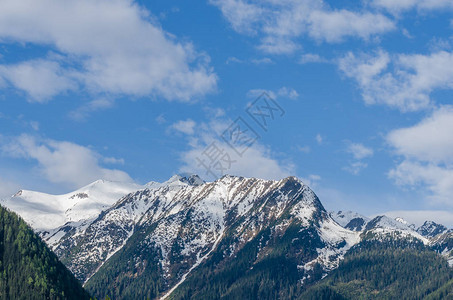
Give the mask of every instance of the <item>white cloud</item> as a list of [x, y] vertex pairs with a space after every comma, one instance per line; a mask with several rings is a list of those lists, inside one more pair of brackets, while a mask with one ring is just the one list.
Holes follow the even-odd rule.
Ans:
[[393, 21], [381, 14], [376, 14], [368, 12], [355, 12], [343, 9], [337, 10], [329, 8], [326, 4], [316, 0], [298, 1], [289, 0], [285, 1], [276, 1], [272, 0], [260, 1], [217, 0], [210, 2], [218, 7], [237, 33], [259, 34], [261, 39], [260, 49], [268, 53], [281, 54], [290, 54], [301, 47], [297, 40], [305, 35], [319, 41], [332, 42], [340, 42], [348, 37], [356, 37], [364, 39], [368, 39], [372, 36], [385, 33], [395, 29], [395, 25]]
[[254, 23], [258, 21], [261, 17], [263, 13], [263, 9], [258, 6], [253, 4], [246, 3], [246, 1], [238, 0], [210, 0], [210, 3], [220, 8], [224, 16], [230, 23], [235, 30], [242, 33], [251, 33], [255, 30], [253, 29]]
[[453, 125], [453, 106], [444, 106], [435, 111], [432, 115], [422, 121], [418, 124], [411, 127], [394, 130], [388, 135], [387, 140], [396, 150], [397, 153], [405, 156], [405, 157], [422, 161], [437, 163], [443, 163], [448, 164], [453, 163], [453, 137], [452, 133]]
[[447, 204], [453, 207], [453, 203], [451, 195], [453, 195], [453, 169], [447, 167], [434, 164], [408, 160], [404, 160], [389, 172], [389, 178], [393, 179], [399, 185], [404, 186], [408, 186], [412, 188], [418, 188], [427, 189], [429, 193], [427, 199], [432, 201], [432, 203], [440, 203]]
[[181, 120], [175, 123], [171, 126], [171, 128], [182, 133], [189, 135], [193, 135], [194, 133], [194, 129], [196, 125], [196, 122], [190, 119], [186, 119], [188, 120]]
[[161, 114], [157, 116], [155, 120], [158, 124], [162, 124], [166, 123], [167, 120], [166, 119], [163, 114]]
[[100, 1], [78, 0], [65, 1], [47, 0], [26, 0], [22, 1], [4, 0], [0, 12], [0, 39], [4, 42], [18, 42], [49, 46], [58, 51], [61, 55], [53, 55], [15, 64], [1, 66], [0, 77], [15, 87], [26, 92], [32, 101], [44, 102], [61, 93], [82, 88], [92, 93], [106, 93], [123, 95], [161, 97], [171, 100], [175, 99], [186, 101], [211, 91], [215, 88], [217, 78], [209, 66], [209, 59], [204, 55], [196, 52], [190, 43], [179, 43], [156, 24], [148, 11], [129, 0]]
[[348, 146], [347, 151], [347, 152], [351, 153], [356, 160], [361, 160], [368, 157], [372, 156], [374, 153], [373, 149], [370, 148], [363, 145], [364, 144], [356, 143], [352, 143]]
[[428, 43], [430, 51], [434, 53], [435, 52], [446, 51], [450, 51], [452, 48], [452, 42], [451, 38], [447, 38], [433, 37]]
[[112, 107], [114, 105], [114, 101], [112, 99], [100, 98], [89, 102], [88, 103], [69, 113], [69, 116], [73, 119], [79, 121], [85, 120], [90, 114], [94, 112]]
[[29, 124], [32, 129], [36, 131], [39, 131], [40, 126], [39, 122], [35, 121], [30, 121]]
[[414, 126], [395, 130], [389, 133], [387, 137], [388, 142], [403, 159], [398, 165], [389, 172], [389, 177], [394, 180], [397, 184], [414, 188], [418, 188], [427, 189], [429, 193], [428, 199], [437, 202], [453, 205], [453, 168], [453, 139], [451, 135], [451, 128], [453, 128], [453, 107], [449, 106], [438, 108], [433, 114]]
[[264, 57], [266, 58], [256, 59], [252, 59], [251, 62], [256, 65], [268, 64], [272, 64], [273, 62], [270, 58]]
[[[294, 166], [290, 163], [283, 163], [274, 158], [270, 149], [257, 141], [240, 156], [223, 140], [220, 137], [222, 133], [230, 124], [225, 122], [218, 121], [214, 121], [208, 124], [201, 124], [196, 136], [191, 138], [189, 144], [189, 149], [181, 154], [182, 165], [179, 171], [199, 174], [207, 180], [213, 180], [221, 176], [222, 172], [216, 170], [220, 167], [224, 168], [223, 174], [262, 178], [267, 179], [280, 179], [294, 174]], [[211, 170], [205, 167], [210, 165], [210, 161], [206, 153], [220, 153], [216, 149], [221, 151], [220, 160], [216, 160], [219, 164], [214, 164]], [[205, 166], [199, 162], [204, 161]], [[209, 173], [210, 170], [213, 174]]]
[[249, 98], [256, 98], [260, 96], [264, 93], [268, 94], [271, 98], [275, 99], [277, 98], [277, 94], [273, 91], [272, 90], [258, 89], [252, 89], [248, 91], [246, 96]]
[[349, 36], [358, 37], [364, 39], [368, 39], [374, 35], [387, 32], [396, 28], [395, 27], [394, 23], [386, 17], [382, 15], [370, 13], [357, 13], [346, 10], [342, 10], [334, 11], [315, 11], [311, 14], [310, 19], [311, 27], [310, 25], [309, 35], [318, 40], [324, 40], [328, 42], [340, 42], [345, 38]]
[[45, 140], [40, 139], [24, 134], [2, 145], [3, 153], [12, 157], [29, 159], [38, 162], [37, 168], [50, 182], [67, 184], [70, 187], [77, 188], [99, 179], [103, 179], [115, 181], [132, 181], [128, 174], [122, 171], [114, 169], [108, 169], [100, 166], [99, 161], [105, 159], [112, 162], [112, 158], [103, 158], [101, 155], [86, 147], [65, 141]]
[[413, 39], [415, 37], [405, 28], [403, 28], [402, 31], [403, 35], [409, 39]]
[[258, 47], [261, 50], [270, 54], [290, 54], [301, 48], [301, 46], [289, 38], [285, 37], [265, 36], [267, 37], [262, 38], [261, 43]]
[[306, 153], [310, 153], [311, 149], [309, 146], [305, 145], [306, 146], [298, 146], [297, 149], [298, 150], [301, 152]]
[[342, 169], [354, 175], [358, 175], [363, 169], [367, 168], [368, 164], [361, 161], [353, 161], [347, 166]]
[[423, 0], [402, 0], [398, 1], [390, 0], [372, 0], [372, 5], [383, 8], [393, 13], [398, 13], [412, 9], [416, 9], [420, 11], [442, 9], [453, 9], [453, 2], [449, 0], [429, 0], [431, 1]]
[[383, 51], [379, 51], [374, 55], [357, 55], [350, 53], [339, 61], [339, 68], [349, 77], [355, 79], [361, 89], [365, 103], [370, 104], [384, 104], [405, 111], [414, 111], [427, 108], [431, 106], [430, 93], [436, 89], [453, 89], [453, 68], [449, 68], [453, 63], [453, 53], [441, 51], [427, 55], [397, 55], [392, 57], [387, 53]]
[[303, 64], [314, 63], [324, 63], [328, 62], [328, 60], [322, 57], [317, 54], [309, 53], [307, 53], [302, 55], [299, 61], [299, 63]]
[[224, 109], [220, 108], [215, 108], [207, 106], [206, 105], [203, 109], [207, 115], [214, 119], [217, 118], [219, 118], [225, 116], [226, 113]]
[[355, 175], [358, 175], [362, 169], [366, 168], [368, 165], [367, 163], [363, 162], [363, 159], [368, 158], [374, 155], [374, 152], [372, 148], [367, 147], [362, 144], [358, 143], [350, 143], [347, 148], [346, 151], [351, 154], [352, 154], [353, 158], [353, 160], [347, 167], [343, 168], [345, 170]]
[[109, 164], [117, 164], [124, 165], [125, 162], [123, 158], [118, 158], [120, 159], [113, 157], [105, 157], [102, 159], [104, 163]]
[[27, 61], [12, 65], [0, 65], [0, 77], [2, 77], [17, 88], [26, 92], [29, 97], [37, 102], [44, 102], [56, 95], [64, 92], [77, 89], [77, 82], [69, 76], [68, 72], [61, 67], [57, 61], [46, 60], [42, 59]]
[[242, 60], [237, 58], [238, 57], [228, 57], [227, 61], [226, 59], [226, 64], [235, 63], [243, 63], [243, 61]]
[[275, 91], [262, 89], [252, 89], [247, 92], [247, 97], [252, 98], [256, 98], [260, 96], [264, 93], [268, 94], [271, 98], [275, 99], [280, 98], [285, 98], [293, 100], [297, 99], [299, 96], [298, 92], [294, 89], [289, 87], [282, 87]]
[[295, 89], [286, 87], [283, 87], [279, 89], [277, 93], [278, 95], [278, 96], [291, 99], [294, 100], [298, 98], [299, 96], [298, 92]]
[[318, 133], [315, 138], [318, 144], [320, 145], [322, 144], [324, 139], [323, 138], [319, 133]]
[[273, 60], [267, 57], [261, 58], [258, 59], [258, 58], [251, 59], [250, 61], [240, 59], [236, 57], [229, 57], [226, 62], [226, 64], [235, 63], [241, 64], [246, 63], [250, 63], [256, 65], [266, 65], [275, 63], [273, 61]]

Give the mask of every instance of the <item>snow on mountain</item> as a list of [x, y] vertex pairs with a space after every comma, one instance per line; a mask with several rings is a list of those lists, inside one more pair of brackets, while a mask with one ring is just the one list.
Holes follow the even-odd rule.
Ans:
[[[431, 248], [446, 258], [451, 266], [453, 267], [453, 231], [452, 229], [449, 229], [445, 230], [441, 233], [435, 235], [430, 239], [431, 243]], [[432, 224], [428, 224], [431, 222], [425, 222], [425, 223], [422, 227], [426, 224], [428, 228], [432, 228]], [[438, 228], [442, 227], [436, 226], [434, 227]]]
[[21, 190], [3, 203], [7, 207], [18, 214], [37, 231], [54, 229], [61, 226], [69, 222], [77, 222], [98, 216], [101, 211], [106, 209], [113, 205], [119, 199], [130, 192], [145, 188], [137, 184], [131, 183], [114, 182], [103, 180], [98, 180], [71, 193], [60, 195], [53, 195], [44, 193], [25, 190]]
[[425, 221], [423, 225], [419, 227], [416, 231], [423, 236], [430, 238], [434, 237], [447, 231], [448, 230], [444, 225], [436, 223], [432, 221]]
[[416, 231], [416, 227], [415, 224], [412, 224], [407, 221], [401, 217], [397, 217], [395, 218], [394, 219], [394, 220], [408, 226], [411, 229]]
[[370, 220], [370, 219], [366, 217], [355, 212], [349, 211], [340, 211], [336, 212], [330, 212], [330, 216], [339, 224], [343, 227], [354, 231], [362, 231]]
[[415, 239], [422, 241], [426, 245], [430, 244], [429, 240], [418, 233], [406, 222], [401, 222], [401, 220], [392, 219], [386, 216], [378, 216], [368, 222], [364, 230], [364, 234], [368, 235], [368, 238], [379, 239], [385, 239], [390, 237], [394, 239], [402, 238], [414, 240]]
[[326, 267], [328, 271], [335, 269], [343, 258], [345, 253], [354, 245], [360, 242], [360, 232], [352, 231], [340, 226], [337, 222], [330, 218], [326, 218], [321, 222], [319, 231], [321, 239], [327, 244], [338, 246], [336, 247], [331, 247], [319, 248], [317, 249], [319, 256], [312, 262], [317, 262]]
[[398, 217], [394, 219], [386, 216], [378, 216], [372, 219], [366, 217], [351, 211], [339, 211], [337, 212], [330, 212], [330, 216], [340, 225], [345, 228], [354, 231], [366, 234], [368, 233], [368, 237], [383, 239], [387, 236], [391, 236], [397, 238], [408, 238], [412, 239], [415, 238], [420, 240], [425, 244], [429, 244], [429, 239], [416, 231], [414, 225], [409, 223], [402, 218]]
[[[265, 192], [270, 186], [266, 183], [267, 189], [263, 186], [261, 191], [254, 190], [252, 195], [248, 195], [247, 183], [226, 176], [217, 182], [200, 186], [189, 185], [183, 177], [176, 175], [164, 183], [156, 186], [152, 189], [147, 189], [133, 193], [122, 199], [87, 227], [81, 230], [76, 228], [70, 232], [57, 244], [52, 245], [57, 254], [64, 258], [67, 253], [67, 249], [79, 246], [79, 241], [85, 241], [76, 257], [71, 257], [70, 269], [80, 278], [87, 279], [83, 274], [90, 273], [96, 269], [90, 266], [96, 261], [98, 267], [109, 257], [123, 246], [134, 231], [135, 227], [158, 223], [153, 235], [147, 237], [146, 242], [158, 246], [162, 255], [162, 267], [168, 271], [169, 263], [168, 253], [170, 252], [172, 244], [177, 237], [188, 210], [192, 211], [190, 220], [195, 223], [187, 232], [185, 245], [181, 252], [185, 254], [189, 254], [213, 244], [222, 232], [224, 226], [225, 210], [238, 204], [242, 198], [246, 201], [253, 201], [257, 194]], [[243, 205], [243, 211], [247, 205]]]
[[54, 195], [38, 192], [26, 190], [21, 190], [10, 198], [2, 201], [2, 204], [18, 214], [33, 228], [39, 232], [47, 231], [47, 238], [58, 228], [68, 223], [76, 223], [97, 217], [104, 210], [111, 207], [114, 203], [124, 196], [137, 190], [154, 189], [164, 186], [177, 185], [199, 185], [205, 183], [202, 179], [196, 175], [188, 175], [185, 177], [179, 175], [175, 175], [165, 182], [161, 183], [151, 181], [144, 185], [124, 182], [116, 182], [104, 180], [98, 180], [73, 192], [60, 195]]
[[35, 228], [76, 277], [85, 282], [98, 272], [106, 262], [126, 254], [134, 257], [121, 257], [135, 262], [135, 269], [143, 270], [151, 260], [157, 262], [168, 292], [180, 284], [192, 270], [201, 265], [212, 253], [224, 260], [237, 255], [242, 248], [251, 243], [257, 247], [256, 260], [260, 260], [273, 250], [281, 239], [289, 234], [288, 240], [303, 282], [309, 279], [314, 269], [320, 265], [324, 273], [336, 268], [348, 250], [364, 239], [386, 240], [391, 237], [422, 241], [426, 245], [436, 245], [436, 250], [452, 261], [451, 236], [444, 232], [444, 237], [433, 241], [421, 235], [431, 235], [441, 229], [439, 224], [425, 223], [423, 232], [418, 233], [404, 220], [380, 216], [370, 219], [354, 212], [344, 211], [327, 213], [314, 192], [296, 177], [290, 177], [277, 181], [231, 176], [225, 176], [213, 182], [205, 182], [196, 175], [175, 175], [163, 183], [149, 182], [143, 186], [132, 184], [98, 181], [71, 193], [63, 195], [51, 195], [28, 191], [21, 191], [9, 200], [7, 206], [18, 213]]
[[400, 217], [396, 217], [395, 220], [396, 221], [405, 225], [410, 225], [406, 220]]
[[[312, 249], [316, 255], [307, 260], [300, 260], [300, 268], [308, 270], [314, 263], [320, 263], [326, 271], [336, 267], [346, 251], [360, 240], [359, 233], [343, 228], [331, 219], [314, 193], [297, 178], [291, 177], [278, 181], [265, 180], [232, 176], [225, 176], [214, 182], [209, 183], [201, 182], [196, 178], [174, 176], [164, 183], [153, 188], [137, 191], [124, 197], [109, 209], [90, 222], [69, 228], [64, 226], [56, 233], [61, 239], [54, 239], [51, 245], [54, 250], [79, 279], [86, 281], [114, 254], [124, 247], [134, 247], [133, 252], [156, 251], [163, 274], [170, 287], [179, 282], [185, 275], [205, 258], [227, 234], [231, 241], [226, 255], [232, 255], [253, 239], [259, 232], [275, 223], [271, 232], [284, 233], [291, 224], [299, 224], [309, 239], [315, 239], [316, 248]], [[137, 261], [141, 261], [138, 257], [146, 254], [137, 254]], [[132, 236], [137, 237], [130, 243]], [[176, 263], [174, 257], [180, 257]]]

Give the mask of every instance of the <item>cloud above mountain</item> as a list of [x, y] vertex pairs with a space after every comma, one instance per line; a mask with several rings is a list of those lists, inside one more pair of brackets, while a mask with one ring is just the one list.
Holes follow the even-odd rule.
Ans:
[[131, 182], [132, 180], [128, 174], [123, 171], [115, 169], [111, 169], [101, 166], [101, 162], [108, 163], [117, 163], [123, 161], [109, 157], [104, 157], [90, 148], [70, 142], [38, 138], [30, 135], [25, 134], [12, 138], [1, 146], [2, 154], [13, 158], [31, 160], [35, 166], [35, 169], [49, 181], [53, 183], [60, 183], [72, 188], [78, 188], [99, 179], [104, 179], [114, 181]]
[[451, 196], [453, 193], [453, 137], [451, 133], [451, 128], [453, 128], [453, 106], [443, 106], [436, 110], [430, 115], [417, 124], [412, 126], [391, 131], [387, 137], [387, 141], [393, 148], [395, 153], [403, 158], [398, 165], [389, 172], [389, 177], [395, 180], [398, 184], [413, 187], [421, 185], [429, 190], [431, 200], [453, 205]]
[[29, 101], [42, 103], [69, 92], [82, 90], [94, 94], [108, 94], [117, 96], [156, 97], [171, 100], [190, 101], [216, 89], [217, 78], [209, 64], [209, 59], [203, 52], [197, 52], [190, 42], [178, 42], [176, 38], [163, 30], [148, 10], [131, 1], [125, 0], [108, 1], [104, 0], [98, 1], [81, 0], [77, 1], [32, 0], [20, 1], [7, 0], [2, 2], [0, 13], [0, 40], [9, 43], [24, 43], [49, 47], [49, 50], [35, 57], [12, 63], [4, 63], [0, 65], [0, 81], [26, 94]]

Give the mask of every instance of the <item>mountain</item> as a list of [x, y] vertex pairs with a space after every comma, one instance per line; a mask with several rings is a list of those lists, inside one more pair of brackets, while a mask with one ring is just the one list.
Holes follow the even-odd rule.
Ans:
[[425, 221], [423, 225], [419, 227], [416, 231], [423, 236], [428, 238], [432, 238], [440, 234], [447, 232], [448, 230], [444, 225], [435, 223], [436, 222], [430, 221]]
[[379, 240], [383, 241], [388, 240], [402, 239], [417, 240], [421, 242], [426, 245], [430, 243], [429, 239], [424, 237], [415, 231], [411, 225], [404, 221], [400, 218], [393, 219], [383, 215], [384, 216], [378, 216], [369, 221], [366, 225], [363, 231], [362, 235], [362, 239], [373, 240]]
[[[230, 176], [226, 176], [214, 182], [195, 186], [183, 182], [151, 190], [140, 191], [125, 197], [88, 227], [83, 236], [94, 234], [99, 237], [95, 244], [88, 244], [86, 239], [81, 249], [77, 246], [81, 243], [69, 236], [61, 240], [71, 239], [69, 246], [64, 248], [65, 253], [71, 253], [72, 269], [81, 280], [89, 279], [84, 286], [97, 297], [132, 298], [154, 297], [175, 291], [180, 293], [184, 299], [194, 286], [207, 281], [198, 279], [200, 270], [209, 280], [211, 290], [200, 290], [198, 297], [216, 298], [221, 291], [215, 289], [217, 281], [223, 282], [227, 277], [229, 287], [237, 284], [261, 268], [267, 268], [268, 272], [275, 267], [272, 262], [276, 261], [282, 264], [281, 275], [286, 279], [287, 273], [292, 274], [291, 282], [286, 282], [287, 287], [319, 278], [337, 266], [344, 253], [358, 241], [359, 234], [341, 227], [328, 214], [317, 197], [308, 187], [295, 177], [274, 181]], [[119, 240], [104, 239], [103, 228], [114, 230], [116, 236], [122, 236]], [[90, 253], [97, 253], [96, 249], [101, 249], [105, 256], [96, 255], [88, 261], [84, 259]], [[261, 294], [280, 292], [269, 285]], [[153, 281], [152, 286], [146, 284]]]
[[453, 269], [449, 267], [445, 260], [427, 247], [422, 244], [409, 241], [402, 242], [398, 244], [392, 243], [383, 243], [379, 241], [363, 241], [355, 246], [347, 253], [337, 269], [333, 271], [324, 279], [316, 283], [300, 295], [299, 299], [426, 299], [452, 299], [453, 295], [452, 283]]
[[[292, 248], [291, 263], [299, 279], [309, 280], [316, 265], [321, 276], [335, 267], [346, 251], [359, 240], [359, 233], [345, 229], [336, 223], [325, 210], [317, 197], [308, 187], [293, 176], [277, 182], [252, 178], [226, 176], [212, 183], [206, 183], [186, 178], [173, 178], [166, 183], [132, 193], [120, 199], [110, 208], [102, 212], [95, 220], [65, 225], [54, 232], [60, 237], [50, 241], [52, 248], [81, 281], [86, 281], [85, 286], [98, 297], [104, 297], [106, 292], [117, 297], [132, 296], [131, 276], [136, 286], [144, 286], [152, 277], [156, 287], [140, 290], [142, 294], [133, 294], [134, 297], [153, 297], [168, 291], [177, 286], [198, 266], [214, 255], [221, 256], [224, 262], [251, 247], [257, 252], [257, 259], [275, 247], [280, 247], [279, 239], [289, 239], [287, 247]], [[118, 284], [129, 287], [119, 292], [116, 288]], [[112, 286], [104, 286], [99, 282], [112, 282]]]
[[362, 231], [370, 220], [370, 219], [357, 213], [350, 211], [339, 211], [337, 212], [330, 212], [330, 216], [339, 224], [343, 227], [354, 231]]
[[[78, 214], [64, 214], [64, 221], [54, 228], [49, 225], [44, 229], [34, 220], [33, 207], [27, 212], [26, 206], [21, 206], [39, 234], [63, 262], [84, 285], [91, 294], [101, 299], [108, 296], [112, 299], [135, 299], [165, 297], [173, 299], [276, 299], [294, 299], [305, 293], [308, 288], [333, 276], [346, 257], [358, 257], [361, 263], [359, 249], [366, 249], [369, 256], [379, 256], [368, 245], [391, 252], [413, 250], [421, 255], [433, 255], [440, 265], [453, 258], [451, 230], [441, 231], [441, 225], [431, 226], [427, 223], [418, 229], [400, 218], [393, 219], [386, 216], [370, 218], [349, 211], [327, 212], [314, 192], [295, 176], [276, 181], [232, 176], [225, 176], [213, 182], [205, 182], [196, 175], [175, 175], [164, 183], [151, 182], [143, 186], [132, 186], [133, 191], [127, 194], [127, 187], [114, 199], [113, 195], [103, 197], [101, 192], [96, 196], [92, 190], [102, 190], [97, 185], [108, 184], [113, 191], [119, 190], [120, 183], [97, 182], [56, 200], [50, 196], [50, 201], [66, 201], [72, 197], [80, 199], [74, 203], [57, 204], [57, 208], [69, 206]], [[29, 191], [28, 203], [46, 203], [45, 197]], [[96, 203], [96, 210], [90, 210], [91, 206], [82, 206], [83, 199], [90, 199], [89, 203]], [[378, 267], [369, 265], [361, 274], [367, 274]], [[446, 283], [443, 276], [439, 283], [431, 286], [434, 290]], [[409, 272], [401, 264], [394, 272]], [[382, 264], [378, 257], [374, 257], [369, 262]], [[325, 293], [338, 293], [336, 289], [324, 289]], [[409, 260], [417, 262], [420, 257], [411, 255]], [[88, 194], [86, 198], [75, 196], [81, 193]], [[344, 275], [351, 270], [341, 269]], [[407, 257], [402, 254], [394, 259]], [[380, 285], [383, 290], [389, 287]], [[113, 193], [107, 187], [106, 192]]]
[[26, 223], [14, 213], [0, 206], [0, 299], [90, 299], [88, 294], [70, 272], [47, 247]]
[[114, 182], [102, 180], [98, 180], [73, 192], [62, 195], [53, 195], [37, 192], [25, 190], [21, 190], [9, 199], [4, 200], [3, 205], [16, 212], [29, 224], [35, 229], [39, 231], [53, 229], [63, 225], [68, 222], [76, 222], [98, 216], [101, 211], [108, 208], [116, 202], [121, 197], [129, 193], [146, 187], [131, 183]]
[[433, 250], [434, 250], [442, 255], [448, 260], [449, 264], [453, 267], [453, 232], [452, 230], [449, 230], [437, 235], [431, 239], [431, 242]]

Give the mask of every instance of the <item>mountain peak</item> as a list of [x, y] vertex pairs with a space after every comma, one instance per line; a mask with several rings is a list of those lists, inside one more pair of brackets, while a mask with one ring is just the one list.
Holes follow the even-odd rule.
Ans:
[[408, 222], [402, 218], [400, 217], [396, 217], [395, 219], [396, 221], [406, 225], [408, 225]]
[[205, 181], [201, 179], [198, 175], [194, 174], [184, 173], [182, 174], [175, 174], [162, 184], [163, 185], [177, 185], [186, 184], [192, 186], [197, 186], [205, 183]]
[[349, 211], [340, 211], [336, 212], [330, 212], [330, 216], [339, 224], [343, 227], [353, 231], [362, 231], [370, 220], [370, 219], [366, 217], [355, 212]]
[[23, 194], [23, 190], [22, 189], [20, 190], [13, 195], [12, 197], [18, 197], [22, 195]]
[[393, 238], [401, 238], [416, 239], [422, 242], [426, 245], [429, 244], [429, 240], [420, 234], [415, 231], [412, 225], [406, 224], [398, 220], [383, 215], [377, 216], [375, 218], [368, 222], [365, 228], [364, 233], [368, 236], [375, 239], [382, 239], [390, 236]]
[[21, 190], [11, 197], [3, 202], [5, 206], [21, 215], [25, 221], [35, 229], [43, 229], [47, 230], [56, 228], [63, 225], [68, 222], [74, 222], [95, 217], [103, 210], [109, 207], [122, 197], [136, 190], [144, 189], [144, 187], [134, 183], [116, 182], [104, 180], [100, 179], [70, 193], [57, 195], [25, 190]]
[[199, 177], [199, 176], [195, 174], [190, 174], [192, 175], [186, 175], [179, 179], [181, 181], [193, 186], [197, 186], [201, 185], [205, 183], [205, 181]]
[[416, 231], [423, 236], [430, 238], [438, 235], [447, 231], [448, 230], [444, 225], [436, 223], [437, 222], [431, 221], [425, 221], [423, 225], [419, 227]]

